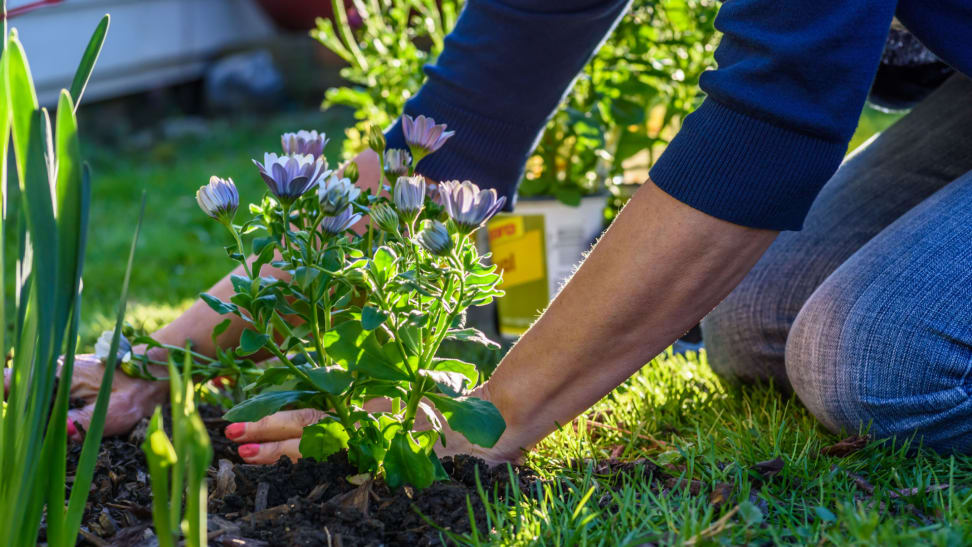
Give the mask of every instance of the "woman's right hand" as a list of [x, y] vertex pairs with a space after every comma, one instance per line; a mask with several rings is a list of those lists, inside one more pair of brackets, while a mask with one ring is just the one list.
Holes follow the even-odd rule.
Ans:
[[[154, 381], [132, 378], [117, 368], [113, 378], [104, 431], [104, 436], [118, 435], [127, 433], [143, 418], [151, 415], [156, 405], [164, 404], [168, 395], [168, 381]], [[71, 399], [83, 401], [85, 406], [69, 410], [67, 428], [69, 438], [73, 441], [83, 441], [83, 432], [89, 428], [105, 369], [103, 363], [93, 355], [88, 354], [76, 356], [69, 395]], [[9, 390], [9, 377], [11, 369], [4, 369], [4, 391]]]
[[[169, 391], [169, 383], [165, 381], [153, 381], [130, 377], [118, 367], [114, 373], [105, 424], [104, 437], [128, 433], [142, 418], [150, 416], [156, 407], [166, 402]], [[75, 359], [70, 392], [70, 398], [85, 402], [84, 407], [68, 410], [68, 437], [75, 442], [83, 439], [83, 432], [88, 430], [104, 374], [104, 364], [93, 355], [79, 355]]]

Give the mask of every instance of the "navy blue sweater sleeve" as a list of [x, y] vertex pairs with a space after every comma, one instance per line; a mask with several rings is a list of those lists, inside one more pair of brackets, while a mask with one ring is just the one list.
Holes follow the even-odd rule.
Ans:
[[699, 109], [686, 118], [682, 128], [650, 172], [651, 180], [678, 200], [721, 219], [748, 226], [781, 230], [800, 229], [807, 212], [821, 186], [833, 175], [843, 158], [875, 74], [896, 5], [893, 0], [727, 0], [716, 19], [716, 27], [725, 34], [715, 56], [719, 69], [704, 74], [699, 83], [708, 96]]
[[[469, 179], [484, 187], [492, 187], [508, 198], [508, 208], [512, 205], [525, 162], [543, 128], [577, 75], [628, 7], [630, 0], [468, 0], [436, 63], [426, 68], [428, 79], [419, 92], [407, 102], [403, 113], [413, 116], [423, 114], [448, 125], [457, 134], [437, 152], [425, 158], [417, 168], [419, 172], [436, 180]], [[405, 148], [400, 120], [385, 133], [390, 148]]]

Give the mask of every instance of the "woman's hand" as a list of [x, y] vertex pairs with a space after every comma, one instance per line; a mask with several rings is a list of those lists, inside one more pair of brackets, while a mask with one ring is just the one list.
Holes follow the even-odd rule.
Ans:
[[[113, 380], [105, 424], [104, 435], [109, 436], [127, 433], [143, 418], [148, 416], [153, 412], [156, 405], [165, 403], [168, 393], [168, 382], [136, 379], [125, 374], [117, 368]], [[67, 436], [73, 441], [83, 441], [83, 434], [89, 427], [104, 373], [104, 364], [93, 355], [79, 355], [75, 359], [69, 395], [71, 399], [83, 401], [84, 407], [68, 410]], [[4, 369], [4, 389], [8, 390], [10, 369]]]
[[[294, 462], [301, 457], [299, 450], [300, 438], [304, 427], [317, 423], [325, 417], [325, 413], [315, 409], [301, 409], [277, 412], [256, 422], [240, 422], [230, 424], [225, 430], [226, 437], [239, 444], [238, 453], [243, 460], [251, 464], [272, 464], [286, 455]], [[439, 458], [463, 453], [478, 457], [492, 465], [517, 461], [522, 457], [522, 451], [518, 448], [505, 447], [502, 437], [495, 447], [485, 448], [471, 443], [462, 435], [449, 428], [445, 419], [439, 414], [439, 420], [443, 427], [442, 433], [446, 441], [444, 447], [441, 438], [434, 449]], [[391, 401], [387, 399], [376, 399], [364, 404], [369, 412], [391, 411]], [[416, 430], [430, 429], [430, 425], [424, 413], [420, 413], [416, 418]], [[471, 395], [488, 400], [487, 392], [481, 388]]]
[[[127, 433], [143, 418], [151, 415], [157, 405], [165, 404], [169, 391], [167, 381], [155, 381], [133, 378], [124, 373], [119, 367], [114, 373], [105, 424], [104, 435], [109, 436]], [[69, 438], [78, 442], [84, 438], [76, 424], [86, 431], [89, 427], [104, 373], [104, 365], [93, 355], [80, 355], [75, 358], [70, 395], [72, 399], [85, 401], [85, 407], [69, 410], [67, 427]]]

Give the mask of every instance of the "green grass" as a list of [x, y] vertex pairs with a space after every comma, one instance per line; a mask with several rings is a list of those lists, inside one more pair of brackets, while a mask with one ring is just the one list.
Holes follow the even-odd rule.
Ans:
[[201, 212], [195, 201], [195, 191], [214, 174], [233, 178], [241, 192], [241, 206], [260, 199], [266, 188], [250, 158], [262, 159], [264, 152], [280, 152], [279, 134], [303, 128], [323, 130], [333, 139], [326, 151], [333, 167], [337, 160], [344, 128], [350, 116], [340, 111], [309, 111], [263, 117], [256, 116], [209, 122], [207, 134], [159, 141], [147, 146], [113, 149], [87, 141], [84, 155], [92, 164], [93, 188], [89, 242], [84, 275], [84, 322], [82, 328], [82, 346], [89, 348], [100, 333], [112, 326], [127, 251], [137, 214], [136, 207], [143, 189], [147, 192], [148, 203], [133, 274], [128, 320], [134, 325], [151, 332], [173, 319], [204, 291], [229, 271], [233, 265], [223, 249], [232, 239], [224, 229]]
[[[574, 423], [546, 439], [526, 460], [544, 479], [536, 501], [522, 496], [513, 504], [493, 503], [489, 538], [465, 537], [465, 542], [498, 545], [620, 545], [657, 544], [740, 545], [744, 544], [935, 545], [968, 545], [972, 538], [972, 457], [943, 457], [920, 449], [913, 455], [907, 442], [897, 444], [874, 442], [847, 457], [822, 455], [820, 449], [841, 439], [825, 431], [798, 402], [781, 396], [769, 388], [726, 386], [709, 370], [703, 354], [659, 357]], [[625, 461], [643, 458], [664, 468], [650, 483], [629, 472], [597, 474], [596, 463], [614, 455]], [[782, 457], [783, 469], [765, 480], [753, 465]], [[930, 491], [894, 500], [889, 493], [913, 488]], [[709, 499], [718, 484], [729, 494], [721, 505]], [[854, 479], [856, 475], [874, 487], [871, 495]], [[564, 470], [579, 461], [585, 462], [576, 470]], [[681, 486], [669, 487], [681, 479]]]

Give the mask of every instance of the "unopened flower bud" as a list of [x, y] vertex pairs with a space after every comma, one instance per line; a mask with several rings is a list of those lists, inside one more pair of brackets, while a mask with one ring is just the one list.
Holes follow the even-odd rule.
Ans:
[[408, 174], [411, 157], [407, 150], [399, 149], [387, 149], [384, 154], [384, 169], [390, 180], [394, 180], [398, 177], [404, 176]]
[[400, 234], [399, 229], [400, 220], [394, 209], [385, 203], [381, 203], [371, 208], [370, 217], [380, 229], [396, 236]]
[[239, 202], [239, 195], [236, 187], [231, 178], [223, 179], [213, 175], [208, 184], [200, 187], [196, 194], [197, 203], [204, 212], [211, 217], [221, 222], [231, 222], [238, 208]]
[[448, 255], [452, 249], [453, 244], [448, 230], [445, 225], [440, 222], [432, 220], [427, 220], [423, 222], [422, 229], [418, 235], [419, 243], [425, 248], [434, 254], [441, 256]]
[[339, 179], [336, 175], [332, 175], [318, 185], [318, 195], [322, 214], [332, 216], [337, 214], [343, 210], [360, 195], [360, 189], [355, 186], [348, 178], [343, 178]]
[[424, 206], [425, 201], [425, 197], [426, 182], [424, 177], [420, 175], [410, 177], [399, 177], [394, 187], [393, 196], [394, 202], [398, 211], [405, 220], [410, 223], [416, 218]]
[[373, 124], [370, 128], [368, 139], [368, 144], [371, 149], [380, 155], [384, 152], [386, 145], [385, 137], [379, 127]]
[[352, 161], [345, 166], [343, 174], [344, 178], [348, 179], [353, 183], [357, 183], [359, 176], [359, 171], [356, 162]]

